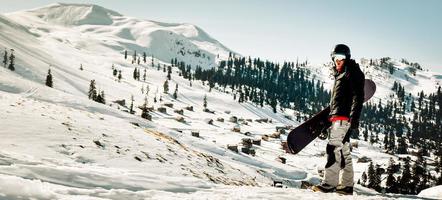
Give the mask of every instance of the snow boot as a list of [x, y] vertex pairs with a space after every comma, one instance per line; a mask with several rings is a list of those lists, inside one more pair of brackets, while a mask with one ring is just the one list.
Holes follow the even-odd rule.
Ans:
[[336, 189], [336, 193], [342, 194], [345, 195], [353, 195], [353, 187], [349, 186], [338, 186]]
[[326, 183], [321, 183], [321, 184], [313, 186], [312, 189], [315, 192], [321, 192], [325, 193], [334, 192], [336, 188], [335, 187], [330, 185]]

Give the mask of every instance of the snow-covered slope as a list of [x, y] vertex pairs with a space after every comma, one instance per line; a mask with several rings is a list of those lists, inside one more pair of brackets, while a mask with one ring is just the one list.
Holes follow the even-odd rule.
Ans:
[[[318, 194], [299, 189], [302, 181], [317, 183], [321, 179], [318, 171], [325, 163], [325, 142], [317, 140], [298, 155], [287, 155], [280, 147], [286, 135], [261, 141], [261, 145], [253, 145], [256, 150], [256, 156], [233, 152], [227, 149], [227, 145], [237, 145], [240, 151], [242, 138], [258, 139], [274, 133], [277, 126], [294, 125], [299, 123], [284, 118], [284, 114], [290, 115], [294, 112], [288, 108], [284, 113], [274, 114], [269, 107], [261, 108], [248, 103], [238, 104], [231, 95], [215, 89], [211, 91], [199, 81], [193, 81], [191, 85], [173, 69], [172, 78], [169, 82], [170, 92], [178, 85], [178, 99], [173, 99], [171, 94], [163, 94], [163, 84], [167, 76], [161, 69], [174, 57], [194, 66], [211, 67], [216, 63], [217, 55], [222, 59], [228, 56], [229, 50], [196, 26], [188, 24], [171, 24], [131, 18], [95, 5], [71, 4], [54, 4], [41, 8], [0, 15], [0, 49], [14, 49], [16, 60], [15, 72], [0, 66], [0, 146], [0, 198], [13, 199], [27, 198], [54, 199], [259, 199], [299, 198], [310, 199], [316, 198], [343, 199], [337, 194]], [[382, 153], [379, 149], [361, 141], [352, 154], [355, 159], [369, 155], [374, 160], [387, 162], [391, 155]], [[154, 66], [150, 62], [133, 65], [129, 59], [125, 60], [122, 53], [126, 50], [140, 52], [155, 55]], [[357, 185], [355, 199], [387, 199], [392, 197], [413, 198], [412, 196], [382, 195]], [[89, 100], [87, 94], [91, 79], [96, 81], [98, 89], [105, 92], [106, 106]], [[142, 105], [145, 97], [154, 109], [151, 122], [140, 118], [141, 110], [135, 107]], [[137, 81], [131, 77], [135, 67], [146, 71], [146, 81]], [[54, 89], [44, 86], [45, 75], [50, 67], [54, 78]], [[368, 163], [355, 163], [356, 182]], [[112, 74], [112, 65], [122, 72], [123, 78], [120, 83]], [[327, 82], [328, 74], [320, 68], [314, 75]], [[288, 188], [272, 188], [273, 180], [282, 180]], [[131, 95], [134, 95], [135, 115], [128, 113]], [[215, 113], [203, 112], [203, 99], [206, 94], [208, 101], [208, 108]], [[126, 106], [118, 105], [113, 101], [126, 99]], [[165, 107], [166, 113], [155, 111], [160, 107]], [[228, 121], [234, 116], [239, 118], [238, 122]], [[282, 164], [279, 157], [286, 158], [288, 163]], [[270, 122], [258, 122], [257, 119], [270, 119]], [[193, 137], [191, 132], [198, 132], [200, 137]], [[240, 128], [240, 132], [234, 132], [232, 128]], [[172, 108], [163, 105], [172, 102]], [[174, 112], [182, 108], [183, 114]], [[193, 111], [184, 108], [193, 106]], [[156, 70], [159, 62], [162, 68]], [[176, 121], [180, 116], [184, 121]], [[81, 63], [84, 70], [79, 69]]]

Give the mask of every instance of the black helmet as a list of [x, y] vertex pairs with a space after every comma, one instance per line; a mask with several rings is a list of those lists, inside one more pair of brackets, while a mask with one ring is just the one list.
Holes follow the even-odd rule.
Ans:
[[331, 57], [333, 61], [334, 56], [337, 54], [341, 54], [346, 56], [346, 60], [350, 59], [351, 55], [350, 53], [350, 49], [347, 45], [343, 44], [337, 44], [334, 48], [332, 52], [331, 53]]

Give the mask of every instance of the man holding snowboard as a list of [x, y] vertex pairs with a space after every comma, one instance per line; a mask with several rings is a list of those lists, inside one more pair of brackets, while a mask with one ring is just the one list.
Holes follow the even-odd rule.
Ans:
[[354, 133], [358, 134], [359, 120], [364, 100], [364, 85], [365, 77], [358, 64], [352, 59], [350, 59], [351, 56], [349, 47], [343, 44], [337, 44], [330, 55], [335, 65], [333, 69], [335, 80], [332, 92], [330, 104], [330, 117], [331, 127], [329, 128], [328, 143], [326, 148], [327, 158], [327, 163], [325, 167], [324, 179], [321, 184], [312, 187], [312, 191], [331, 192], [335, 192], [343, 194], [353, 194], [354, 175], [350, 150], [350, 134]]

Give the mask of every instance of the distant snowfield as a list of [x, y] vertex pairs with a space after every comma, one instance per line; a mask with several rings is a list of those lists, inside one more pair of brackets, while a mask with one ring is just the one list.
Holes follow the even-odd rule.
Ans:
[[[274, 114], [269, 107], [261, 108], [249, 103], [238, 104], [231, 95], [214, 88], [211, 92], [199, 81], [192, 82], [192, 86], [174, 70], [169, 86], [169, 94], [163, 94], [163, 84], [167, 75], [161, 69], [173, 56], [194, 66], [198, 64], [204, 67], [214, 66], [218, 58], [225, 59], [228, 55], [229, 50], [197, 27], [189, 24], [170, 24], [130, 18], [98, 6], [75, 4], [54, 4], [43, 8], [0, 15], [0, 49], [14, 49], [17, 60], [15, 73], [0, 66], [0, 181], [0, 199], [240, 199], [341, 199], [346, 197], [335, 194], [320, 194], [300, 189], [301, 181], [320, 182], [318, 171], [325, 163], [325, 141], [317, 140], [297, 155], [286, 154], [279, 143], [287, 137], [272, 138], [256, 146], [256, 156], [233, 152], [227, 149], [227, 145], [240, 144], [243, 138], [260, 139], [264, 134], [271, 135], [277, 126], [296, 125], [300, 124], [283, 117], [294, 113], [290, 109]], [[381, 149], [359, 140], [359, 147], [352, 152], [357, 182], [368, 163], [356, 163], [357, 158], [367, 156], [379, 163], [386, 163], [392, 155], [382, 153]], [[173, 108], [166, 107], [167, 113], [151, 112], [153, 120], [149, 121], [140, 118], [141, 109], [135, 108], [135, 115], [124, 112], [130, 104], [130, 96], [134, 95], [134, 108], [143, 104], [147, 85], [149, 90], [148, 103], [156, 109], [166, 103], [173, 103]], [[371, 71], [366, 73], [378, 83], [377, 98], [383, 98], [389, 94], [393, 81], [403, 76], [400, 72], [384, 82], [382, 78], [386, 73]], [[416, 196], [387, 195], [356, 185], [356, 194], [350, 199], [365, 199], [416, 198]], [[105, 91], [106, 105], [96, 103], [86, 98], [91, 79], [96, 81], [98, 89]], [[432, 86], [435, 76], [428, 72], [423, 72], [409, 85], [417, 90]], [[151, 57], [140, 65], [131, 64], [132, 50], [142, 53], [154, 54], [155, 66], [151, 66]], [[147, 81], [136, 81], [131, 77], [134, 67], [147, 71]], [[322, 68], [313, 68], [314, 76], [330, 85], [327, 71]], [[54, 79], [54, 89], [44, 86], [45, 75], [50, 66]], [[178, 55], [181, 47], [190, 52], [200, 51], [210, 58]], [[120, 84], [112, 74], [112, 64], [124, 75]], [[203, 112], [203, 99], [205, 94], [208, 99], [208, 108], [216, 113]], [[272, 188], [273, 180], [282, 180], [287, 188]], [[177, 83], [179, 87], [178, 99], [174, 100], [171, 95]], [[193, 105], [194, 111], [184, 110], [182, 115], [173, 111]], [[434, 198], [438, 191], [430, 191], [421, 196]], [[126, 107], [120, 106], [112, 101], [126, 99]], [[228, 122], [234, 116], [242, 120], [238, 123]], [[288, 160], [284, 165], [276, 159], [281, 156]], [[127, 61], [122, 57], [125, 49], [129, 50]], [[272, 119], [267, 123], [254, 121], [263, 118]], [[200, 137], [191, 137], [191, 131], [198, 131]], [[236, 126], [240, 126], [241, 133], [231, 131]], [[177, 122], [176, 117], [183, 117], [185, 122]], [[213, 125], [206, 124], [209, 119], [214, 120]], [[159, 101], [160, 95], [163, 101], [154, 103], [154, 97]], [[82, 63], [84, 71], [78, 70]], [[161, 70], [156, 70], [159, 62]]]

